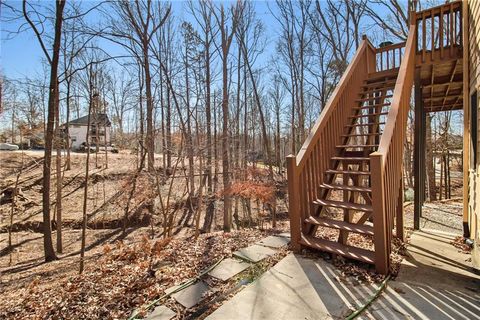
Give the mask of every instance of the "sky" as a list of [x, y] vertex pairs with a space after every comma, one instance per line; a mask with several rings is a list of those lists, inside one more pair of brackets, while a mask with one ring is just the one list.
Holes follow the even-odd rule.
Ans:
[[[32, 30], [28, 29], [8, 39], [9, 35], [5, 30], [16, 30], [23, 21], [11, 22], [6, 23], [2, 20], [1, 25], [0, 58], [0, 64], [2, 72], [7, 78], [24, 78], [43, 74], [41, 62], [45, 57], [38, 42]], [[270, 41], [262, 58], [266, 61], [273, 52], [274, 46], [273, 39], [276, 38], [269, 35], [276, 35], [276, 22], [271, 13], [269, 7], [274, 10], [274, 1], [254, 1], [257, 17], [262, 20], [266, 28], [266, 33]], [[194, 19], [185, 9], [185, 1], [172, 1], [172, 11], [177, 21], [187, 20], [193, 23]], [[112, 54], [123, 52], [118, 46], [107, 41], [100, 42], [103, 49]], [[21, 1], [7, 1], [9, 4], [21, 10]], [[101, 17], [96, 13], [92, 13], [89, 18], [93, 20], [97, 20]], [[94, 4], [94, 1], [84, 1], [84, 5], [88, 7]]]
[[[34, 34], [31, 29], [27, 28], [22, 32], [7, 40], [9, 34], [4, 30], [16, 30], [25, 21], [21, 20], [10, 22], [4, 22], [5, 15], [2, 15], [1, 25], [0, 58], [0, 69], [2, 74], [11, 79], [23, 79], [28, 77], [39, 78], [45, 75], [41, 61], [45, 59], [39, 44]], [[259, 58], [256, 63], [261, 66], [266, 65], [267, 61], [271, 58], [274, 53], [275, 47], [275, 42], [278, 37], [278, 32], [279, 28], [278, 23], [271, 13], [276, 11], [275, 1], [270, 1], [253, 1], [255, 8], [257, 17], [263, 22], [265, 28], [267, 41], [264, 53]], [[172, 5], [172, 12], [175, 17], [176, 23], [183, 20], [187, 20], [193, 24], [195, 20], [186, 9], [186, 5], [185, 1], [171, 1]], [[98, 43], [104, 50], [112, 55], [120, 55], [124, 52], [121, 47], [106, 40], [103, 40]], [[21, 10], [22, 2], [18, 0], [10, 1], [7, 0], [7, 3]], [[94, 12], [89, 15], [89, 19], [93, 21], [97, 21], [101, 18], [100, 14]], [[87, 8], [96, 4], [96, 1], [87, 0], [82, 3]]]

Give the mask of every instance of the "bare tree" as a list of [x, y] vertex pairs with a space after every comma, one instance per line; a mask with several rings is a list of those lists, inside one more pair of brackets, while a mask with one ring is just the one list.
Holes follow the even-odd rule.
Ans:
[[57, 259], [53, 246], [51, 236], [50, 205], [50, 185], [51, 163], [55, 117], [55, 113], [58, 108], [59, 100], [58, 69], [60, 53], [63, 17], [63, 12], [66, 0], [57, 0], [55, 6], [55, 19], [53, 49], [51, 53], [48, 51], [41, 33], [37, 27], [37, 24], [29, 17], [35, 9], [24, 0], [22, 8], [24, 17], [34, 32], [45, 56], [50, 65], [50, 79], [48, 105], [47, 125], [45, 139], [45, 157], [43, 167], [43, 174], [42, 207], [43, 217], [44, 245], [45, 261], [51, 261]]
[[[238, 1], [231, 9], [230, 19], [226, 14], [223, 4], [221, 4], [219, 9], [215, 8], [214, 13], [215, 19], [220, 31], [220, 55], [222, 63], [222, 111], [223, 115], [222, 140], [222, 154], [223, 186], [225, 191], [223, 196], [224, 200], [224, 231], [230, 232], [231, 228], [231, 198], [228, 192], [230, 185], [230, 174], [229, 151], [229, 111], [228, 72], [228, 57], [233, 38], [235, 34], [238, 25], [238, 21], [244, 4]], [[229, 26], [228, 24], [228, 20], [232, 20]]]
[[[125, 0], [112, 2], [112, 6], [117, 16], [111, 20], [108, 29], [102, 31], [114, 41], [121, 44], [132, 52], [142, 67], [145, 80], [146, 110], [146, 122], [147, 126], [146, 141], [146, 147], [148, 154], [148, 170], [154, 172], [154, 154], [155, 150], [154, 137], [154, 127], [153, 114], [154, 106], [152, 90], [152, 79], [150, 61], [151, 51], [155, 33], [162, 27], [169, 15], [171, 10], [171, 5], [164, 6], [163, 3], [150, 0], [142, 0], [135, 3]], [[122, 39], [122, 43], [114, 39]]]

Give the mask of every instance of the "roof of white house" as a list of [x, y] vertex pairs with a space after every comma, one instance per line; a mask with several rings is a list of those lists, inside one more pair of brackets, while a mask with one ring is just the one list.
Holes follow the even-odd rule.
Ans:
[[[111, 126], [111, 123], [109, 119], [107, 114], [101, 113], [97, 113], [99, 114], [94, 114], [90, 115], [90, 124], [97, 124], [103, 126]], [[80, 118], [69, 121], [69, 124], [74, 125], [84, 125], [84, 126], [88, 125], [88, 115], [86, 116], [80, 117]]]

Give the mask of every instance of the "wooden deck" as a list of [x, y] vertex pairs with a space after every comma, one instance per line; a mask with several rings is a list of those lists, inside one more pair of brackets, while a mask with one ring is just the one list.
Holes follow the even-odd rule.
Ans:
[[462, 30], [462, 3], [458, 1], [432, 8], [415, 14], [416, 25], [418, 29], [416, 62], [417, 74], [420, 78], [415, 82], [421, 86], [421, 96], [424, 112], [449, 111], [463, 109], [463, 55]]

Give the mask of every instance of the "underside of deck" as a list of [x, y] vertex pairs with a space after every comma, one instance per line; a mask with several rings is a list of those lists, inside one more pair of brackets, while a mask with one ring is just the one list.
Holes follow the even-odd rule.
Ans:
[[[458, 110], [463, 108], [463, 67], [462, 50], [457, 49], [454, 55], [447, 59], [434, 60], [429, 63], [423, 63], [419, 65], [420, 84], [422, 88], [422, 96], [424, 112], [432, 112]], [[440, 50], [435, 50], [438, 54]]]

